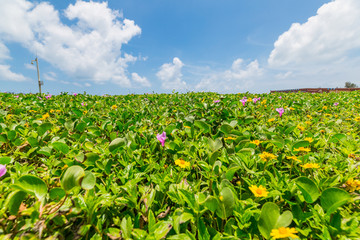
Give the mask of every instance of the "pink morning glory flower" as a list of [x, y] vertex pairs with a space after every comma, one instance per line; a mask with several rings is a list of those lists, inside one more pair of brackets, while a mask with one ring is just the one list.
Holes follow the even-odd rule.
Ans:
[[214, 103], [219, 103], [221, 101], [219, 100], [214, 100]]
[[276, 108], [276, 111], [279, 113], [280, 117], [281, 117], [284, 112], [284, 109], [282, 108]]
[[161, 133], [163, 134], [159, 134], [158, 133], [157, 138], [160, 142], [163, 147], [165, 145], [166, 133], [166, 132]]
[[245, 106], [245, 104], [247, 101], [247, 99], [244, 99], [244, 98], [239, 101], [242, 102], [243, 106]]
[[82, 102], [81, 105], [83, 106], [87, 106], [87, 103]]
[[253, 98], [253, 102], [255, 103], [261, 99], [260, 97], [258, 98]]
[[49, 99], [53, 96], [50, 94], [44, 97], [47, 99]]
[[340, 103], [336, 102], [335, 101], [334, 106], [336, 106]]
[[0, 177], [1, 177], [6, 174], [7, 170], [6, 169], [6, 165], [4, 165], [0, 164]]
[[17, 95], [13, 97], [18, 98], [20, 97]]
[[281, 95], [279, 98], [280, 99], [282, 99]]
[[77, 93], [73, 93], [74, 96], [77, 96]]

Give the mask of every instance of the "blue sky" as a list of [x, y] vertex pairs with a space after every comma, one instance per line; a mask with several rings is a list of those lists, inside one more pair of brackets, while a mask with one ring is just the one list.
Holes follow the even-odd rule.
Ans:
[[40, 79], [45, 82], [42, 91], [54, 94], [62, 92], [86, 92], [90, 94], [126, 94], [130, 93], [165, 92], [210, 91], [224, 93], [252, 92], [257, 93], [278, 89], [310, 87], [343, 87], [346, 80], [360, 85], [359, 73], [360, 53], [360, 0], [305, 0], [301, 1], [293, 0], [226, 0], [222, 1], [208, 0], [170, 0], [74, 1], [54, 1], [0, 0], [2, 21], [0, 23], [0, 91], [32, 93], [38, 92], [36, 68], [29, 63], [38, 56], [40, 67]]

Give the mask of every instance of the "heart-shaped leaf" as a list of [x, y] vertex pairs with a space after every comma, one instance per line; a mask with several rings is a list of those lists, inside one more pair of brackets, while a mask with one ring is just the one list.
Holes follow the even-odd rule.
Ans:
[[351, 197], [349, 193], [341, 189], [335, 188], [328, 188], [322, 192], [320, 199], [321, 205], [328, 215], [334, 212], [340, 207], [349, 201]]
[[258, 228], [260, 232], [264, 238], [269, 239], [272, 229], [276, 229], [282, 227], [286, 227], [290, 225], [292, 221], [293, 216], [291, 212], [289, 211], [285, 211], [281, 216], [280, 214], [280, 210], [278, 206], [274, 203], [270, 202], [268, 202], [263, 205], [258, 223]]
[[304, 198], [307, 203], [312, 203], [316, 201], [320, 195], [319, 189], [318, 188], [316, 184], [310, 179], [306, 177], [300, 177], [295, 180], [296, 184], [301, 191], [304, 197]]
[[31, 175], [24, 175], [18, 179], [18, 181], [14, 186], [19, 189], [36, 196], [39, 199], [41, 199], [45, 197], [47, 193], [48, 189], [46, 183], [41, 179], [35, 176]]
[[76, 166], [72, 166], [67, 169], [61, 180], [61, 185], [64, 190], [68, 192], [69, 191], [73, 188], [77, 186], [81, 186], [81, 181], [85, 175], [85, 172], [82, 167], [75, 165]]

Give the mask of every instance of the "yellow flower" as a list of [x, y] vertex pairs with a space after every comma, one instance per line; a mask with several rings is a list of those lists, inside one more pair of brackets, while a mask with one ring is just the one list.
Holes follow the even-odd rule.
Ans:
[[29, 127], [29, 124], [27, 123], [24, 124], [25, 127]]
[[295, 110], [296, 109], [292, 107], [288, 108], [291, 110]]
[[295, 149], [293, 150], [298, 152], [301, 151], [305, 152], [309, 152], [312, 150], [310, 148], [300, 147], [297, 149]]
[[256, 140], [254, 140], [249, 143], [252, 143], [258, 146], [262, 141]]
[[325, 114], [325, 116], [329, 116], [329, 117], [333, 115], [329, 114]]
[[301, 131], [304, 131], [305, 129], [305, 127], [304, 127], [299, 124], [298, 126], [297, 124], [297, 128]]
[[295, 156], [288, 156], [285, 158], [290, 159], [298, 162], [302, 162]]
[[41, 116], [43, 117], [39, 119], [41, 120], [45, 120], [50, 117], [49, 113], [47, 113]]
[[320, 133], [325, 133], [325, 130], [320, 130]]
[[117, 106], [116, 105], [112, 105], [111, 108], [113, 110], [117, 109]]
[[192, 127], [188, 126], [184, 126], [184, 128], [189, 128], [190, 129]]
[[323, 106], [322, 110], [323, 108], [325, 111], [328, 107], [327, 106]]
[[87, 114], [88, 112], [89, 111], [85, 110], [84, 109], [83, 114]]
[[305, 124], [310, 125], [311, 123], [311, 121], [305, 121]]
[[312, 116], [311, 115], [307, 115], [308, 118], [311, 119], [312, 119]]
[[289, 238], [287, 237], [296, 238], [300, 238], [294, 234], [299, 232], [294, 228], [281, 227], [277, 229], [272, 229], [271, 233], [270, 234], [273, 238], [274, 239]]
[[275, 121], [275, 118], [272, 118], [268, 120], [268, 122], [272, 122]]
[[347, 180], [345, 184], [346, 184], [346, 189], [350, 192], [354, 192], [356, 190], [360, 190], [360, 180], [348, 179], [350, 180]]
[[236, 140], [236, 138], [230, 136], [225, 138], [223, 139], [225, 140]]
[[307, 137], [303, 140], [310, 142], [309, 143], [313, 142], [313, 139], [311, 137]]
[[219, 196], [220, 201], [223, 201], [224, 197], [223, 196]]
[[355, 120], [356, 121], [360, 121], [360, 117], [356, 117]]
[[274, 155], [274, 154], [266, 152], [264, 152], [259, 155], [260, 157], [263, 161], [267, 161], [272, 160], [277, 158], [278, 157]]
[[267, 190], [261, 185], [258, 187], [255, 185], [250, 186], [249, 188], [251, 191], [255, 196], [256, 197], [266, 197], [268, 194]]
[[320, 168], [320, 166], [316, 163], [307, 163], [303, 165], [299, 165], [302, 167], [306, 169], [313, 168]]
[[7, 121], [8, 120], [13, 116], [12, 114], [8, 114], [6, 117]]
[[55, 112], [55, 110], [51, 109], [50, 112], [51, 113]]
[[29, 112], [36, 113], [38, 111], [33, 110], [29, 110]]
[[252, 98], [248, 98], [247, 101], [247, 102], [251, 102], [252, 100]]
[[265, 102], [268, 100], [265, 100], [261, 101], [262, 106], [263, 105], [267, 103]]
[[190, 166], [190, 163], [182, 159], [179, 159], [175, 161], [175, 164], [181, 167], [181, 168], [185, 168]]
[[56, 110], [57, 113], [60, 113], [62, 111], [60, 110]]

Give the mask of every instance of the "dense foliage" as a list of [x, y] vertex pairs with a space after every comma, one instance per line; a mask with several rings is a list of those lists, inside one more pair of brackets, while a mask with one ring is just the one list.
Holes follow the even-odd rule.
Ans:
[[215, 93], [155, 94], [116, 96], [94, 96], [83, 94], [46, 96], [0, 93], [0, 234], [3, 239], [164, 239], [275, 239], [279, 238], [320, 239], [360, 239], [359, 182], [360, 148], [359, 136], [360, 124], [360, 94], [356, 92], [314, 94], [300, 93], [251, 95], [247, 94], [219, 95]]

